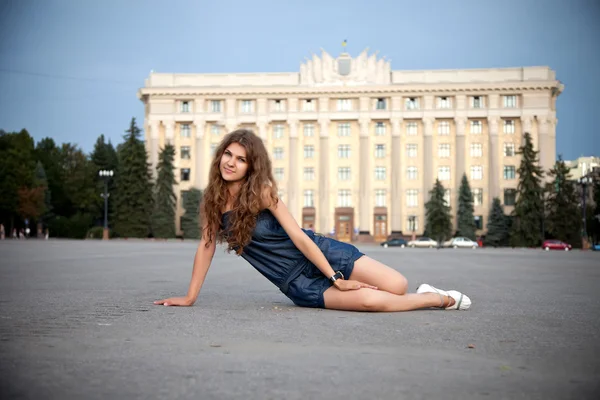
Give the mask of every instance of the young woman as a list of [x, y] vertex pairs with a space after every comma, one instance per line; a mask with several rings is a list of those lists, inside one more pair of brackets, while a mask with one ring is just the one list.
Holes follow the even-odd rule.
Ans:
[[454, 290], [444, 291], [427, 284], [420, 285], [416, 294], [407, 294], [407, 280], [401, 273], [364, 255], [355, 246], [316, 234], [311, 230], [301, 229], [277, 195], [277, 186], [272, 174], [271, 162], [262, 140], [249, 130], [240, 129], [227, 135], [216, 150], [209, 174], [209, 183], [204, 193], [202, 208], [202, 238], [195, 256], [193, 271], [187, 296], [156, 300], [153, 304], [169, 306], [190, 306], [195, 303], [211, 263], [217, 243], [227, 242], [229, 252], [234, 251], [245, 259], [298, 306], [357, 311], [405, 311], [433, 307], [455, 310], [467, 310], [472, 303], [468, 297]]

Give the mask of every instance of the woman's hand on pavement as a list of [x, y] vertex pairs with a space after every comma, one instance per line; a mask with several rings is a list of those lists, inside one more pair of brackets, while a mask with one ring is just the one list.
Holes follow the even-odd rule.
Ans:
[[155, 305], [174, 306], [192, 306], [194, 303], [194, 301], [186, 297], [173, 297], [171, 298], [155, 301], [154, 302]]

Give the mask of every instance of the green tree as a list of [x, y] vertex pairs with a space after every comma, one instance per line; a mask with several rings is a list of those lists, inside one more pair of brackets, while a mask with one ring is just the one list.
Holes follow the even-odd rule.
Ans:
[[[93, 165], [93, 174], [95, 178], [96, 197], [94, 217], [97, 222], [104, 221], [104, 199], [99, 194], [104, 192], [104, 181], [99, 176], [98, 172], [101, 170], [111, 170], [116, 172], [118, 168], [118, 158], [115, 150], [111, 142], [106, 143], [104, 135], [100, 135], [95, 143], [93, 152], [91, 154], [90, 158]], [[110, 220], [113, 218], [115, 209], [113, 200], [109, 198], [108, 205], [108, 212]], [[115, 179], [109, 179], [107, 183], [109, 194], [115, 192]]]
[[38, 219], [37, 220], [37, 230], [38, 235], [41, 235], [43, 230], [44, 224], [51, 219], [53, 215], [52, 210], [51, 192], [49, 188], [46, 173], [44, 168], [42, 162], [38, 160], [36, 164], [35, 177], [34, 186], [43, 188], [43, 207]]
[[150, 232], [150, 218], [152, 210], [152, 187], [150, 166], [147, 160], [147, 154], [144, 143], [140, 139], [140, 130], [136, 124], [135, 118], [132, 118], [129, 129], [124, 137], [124, 142], [117, 147], [118, 161], [118, 168], [115, 179], [116, 183], [115, 200], [114, 230], [122, 237], [147, 237]]
[[462, 178], [459, 193], [457, 217], [458, 222], [457, 225], [457, 236], [467, 237], [475, 241], [475, 232], [476, 228], [474, 218], [474, 213], [473, 198], [470, 186], [466, 174], [464, 174]]
[[551, 237], [565, 242], [577, 247], [581, 247], [581, 211], [579, 205], [579, 196], [576, 190], [575, 184], [570, 173], [570, 168], [566, 166], [560, 155], [554, 166], [549, 172], [549, 176], [553, 178], [546, 186], [546, 206], [547, 214], [545, 218], [545, 226]]
[[485, 245], [494, 247], [505, 246], [508, 244], [509, 234], [509, 228], [508, 219], [504, 212], [499, 198], [495, 197], [493, 200], [491, 209], [489, 215], [487, 227], [487, 233], [485, 239]]
[[430, 192], [430, 200], [425, 204], [426, 212], [426, 216], [425, 235], [441, 243], [451, 237], [452, 233], [452, 225], [450, 212], [450, 208], [446, 203], [444, 199], [444, 188], [437, 178], [434, 187]]
[[596, 180], [592, 188], [593, 192], [594, 206], [592, 213], [591, 212], [592, 220], [588, 229], [591, 239], [595, 243], [600, 242], [600, 181]]
[[161, 238], [174, 238], [176, 233], [175, 228], [176, 203], [177, 199], [175, 194], [173, 188], [176, 183], [174, 172], [174, 168], [175, 148], [171, 145], [167, 144], [160, 153], [157, 168], [157, 178], [155, 186], [154, 210], [152, 224], [152, 229], [154, 237]]
[[52, 214], [46, 217], [46, 224], [58, 215], [69, 215], [72, 213], [71, 208], [64, 191], [64, 172], [62, 166], [60, 148], [56, 146], [54, 140], [50, 138], [45, 138], [37, 143], [35, 151], [36, 159], [42, 163], [46, 176], [48, 189], [51, 194], [50, 198]]
[[543, 170], [539, 167], [537, 158], [538, 152], [534, 150], [530, 135], [527, 131], [524, 136], [525, 142], [519, 149], [517, 154], [521, 156], [521, 162], [518, 170], [519, 180], [517, 191], [517, 200], [513, 212], [513, 222], [511, 234], [511, 245], [517, 247], [536, 247], [540, 245], [542, 240], [542, 234], [541, 227], [544, 210], [543, 195], [543, 188], [541, 184], [543, 176]]
[[201, 235], [200, 229], [201, 223], [199, 216], [200, 206], [202, 199], [203, 193], [196, 188], [192, 188], [184, 193], [183, 200], [183, 206], [185, 211], [181, 219], [181, 228], [183, 232], [183, 238], [199, 239]]

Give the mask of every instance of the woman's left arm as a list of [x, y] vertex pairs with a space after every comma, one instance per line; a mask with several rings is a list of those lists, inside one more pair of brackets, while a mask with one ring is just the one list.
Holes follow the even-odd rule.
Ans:
[[[276, 218], [297, 248], [328, 278], [332, 277], [336, 273], [331, 266], [321, 250], [306, 234], [299, 226], [283, 202], [280, 199], [277, 204], [271, 204], [267, 207]], [[364, 288], [378, 289], [376, 287], [358, 281], [348, 280], [335, 280], [334, 285], [341, 290], [350, 290]], [[265, 205], [269, 204], [267, 201]]]

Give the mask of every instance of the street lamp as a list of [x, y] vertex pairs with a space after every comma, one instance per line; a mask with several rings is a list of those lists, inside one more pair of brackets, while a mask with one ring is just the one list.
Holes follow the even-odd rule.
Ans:
[[114, 174], [113, 170], [100, 170], [99, 173], [100, 178], [104, 180], [104, 193], [100, 196], [104, 198], [104, 221], [103, 240], [108, 240], [109, 238], [108, 219], [107, 215], [108, 207], [108, 199], [109, 195], [108, 190], [108, 181]]
[[593, 180], [591, 176], [584, 176], [579, 179], [579, 183], [582, 187], [582, 208], [583, 222], [582, 245], [582, 249], [587, 249], [588, 241], [587, 235], [587, 231], [586, 200], [586, 190], [587, 186], [593, 183]]

